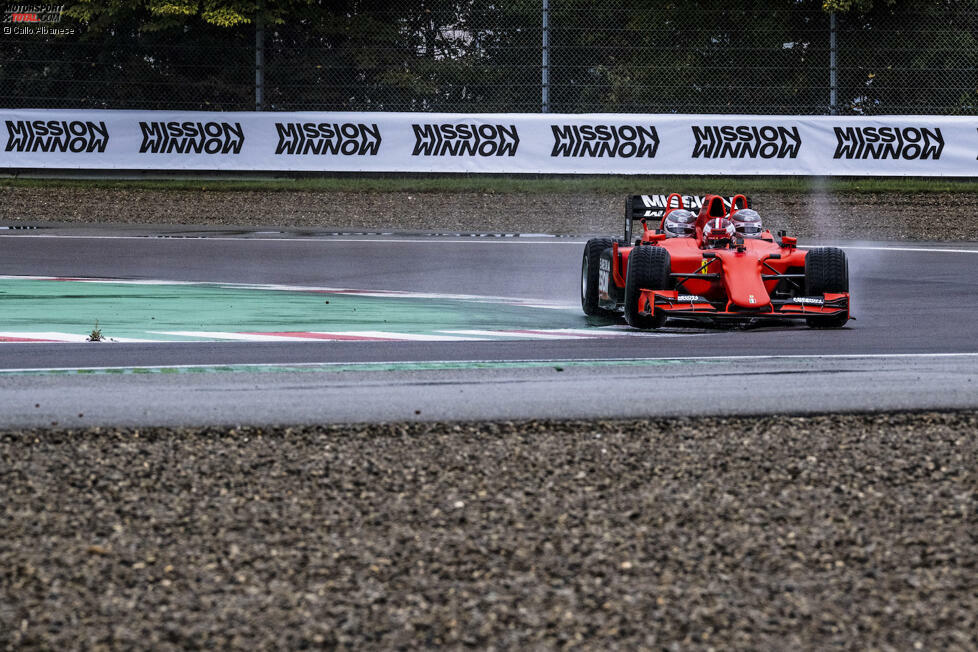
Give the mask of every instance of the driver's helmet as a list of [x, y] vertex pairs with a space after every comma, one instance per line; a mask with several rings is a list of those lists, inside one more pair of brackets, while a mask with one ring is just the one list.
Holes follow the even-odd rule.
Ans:
[[723, 218], [712, 218], [703, 226], [702, 233], [702, 239], [704, 247], [709, 248], [721, 248], [729, 246], [735, 237], [735, 228], [731, 220]]
[[757, 212], [748, 208], [736, 210], [731, 217], [735, 230], [740, 236], [748, 238], [759, 238], [763, 231], [761, 219]]
[[690, 211], [683, 209], [676, 209], [669, 212], [665, 217], [663, 225], [664, 230], [667, 237], [684, 237], [694, 235], [695, 229], [696, 215]]

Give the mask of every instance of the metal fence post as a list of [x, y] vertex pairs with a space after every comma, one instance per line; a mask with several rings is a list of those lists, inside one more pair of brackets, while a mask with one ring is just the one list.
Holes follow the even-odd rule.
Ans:
[[549, 113], [549, 0], [542, 0], [542, 113]]
[[264, 0], [260, 0], [256, 17], [255, 48], [255, 99], [256, 111], [264, 111], [264, 106], [263, 90], [264, 82], [264, 7]]
[[837, 104], [837, 66], [836, 13], [831, 11], [830, 16], [830, 91], [829, 106], [831, 115], [837, 115], [838, 111]]

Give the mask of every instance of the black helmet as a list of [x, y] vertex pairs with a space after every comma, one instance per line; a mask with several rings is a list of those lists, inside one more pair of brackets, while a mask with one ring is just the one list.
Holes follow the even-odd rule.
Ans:
[[731, 218], [737, 233], [742, 237], [751, 238], [759, 237], [763, 231], [761, 219], [757, 212], [748, 208], [744, 208], [734, 212]]
[[663, 227], [665, 232], [668, 237], [678, 237], [693, 236], [695, 229], [696, 215], [689, 211], [684, 209], [675, 209], [668, 212], [664, 220]]

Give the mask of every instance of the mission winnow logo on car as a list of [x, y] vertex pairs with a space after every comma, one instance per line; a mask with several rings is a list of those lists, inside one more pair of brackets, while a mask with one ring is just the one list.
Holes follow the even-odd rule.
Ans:
[[382, 140], [378, 124], [345, 123], [289, 122], [291, 123], [275, 123], [278, 139], [278, 144], [275, 151], [275, 155], [328, 155], [360, 156], [377, 154]]
[[176, 121], [162, 122], [145, 122], [139, 121], [139, 125], [142, 133], [142, 142], [138, 153], [167, 154], [175, 153], [180, 154], [199, 153], [214, 154], [240, 154], [245, 138], [241, 123]]
[[554, 145], [551, 153], [551, 157], [616, 157], [621, 158], [644, 157], [651, 158], [655, 156], [659, 143], [659, 138], [655, 127], [639, 125], [583, 124], [572, 124], [568, 125], [551, 125], [554, 138]]
[[515, 156], [520, 142], [517, 127], [513, 125], [497, 124], [430, 123], [426, 124], [411, 124], [416, 140], [412, 156]]
[[[634, 197], [641, 203], [633, 204], [633, 210], [638, 211], [643, 211], [639, 214], [632, 214], [636, 217], [652, 217], [661, 218], [668, 206], [668, 200], [669, 196], [664, 194], [656, 194], [654, 195], [643, 195]], [[702, 196], [683, 195], [682, 198], [682, 207], [697, 214], [702, 207], [706, 198]], [[722, 198], [725, 207], [729, 209], [733, 199], [732, 197]], [[671, 206], [677, 207], [675, 200]]]
[[912, 160], [939, 159], [944, 147], [944, 139], [940, 128], [931, 129], [924, 127], [872, 127], [847, 126], [833, 128], [838, 142], [834, 155], [834, 159], [897, 159]]
[[797, 158], [802, 142], [797, 125], [791, 127], [768, 125], [763, 126], [749, 125], [691, 125], [695, 142], [692, 153], [692, 158], [731, 158], [770, 159]]
[[84, 121], [42, 120], [5, 120], [8, 136], [5, 151], [10, 152], [68, 152], [79, 153], [104, 152], [109, 139], [109, 132], [105, 122]]

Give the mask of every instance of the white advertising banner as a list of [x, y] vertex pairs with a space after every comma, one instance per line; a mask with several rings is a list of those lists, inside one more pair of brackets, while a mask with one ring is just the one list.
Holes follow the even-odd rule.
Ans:
[[455, 114], [433, 113], [88, 111], [84, 110], [0, 110], [0, 169], [63, 168], [133, 170], [197, 170], [371, 172], [479, 172], [500, 173], [945, 176], [978, 177], [978, 117], [918, 116], [877, 116], [873, 117], [631, 114]]

